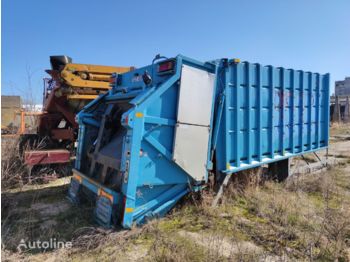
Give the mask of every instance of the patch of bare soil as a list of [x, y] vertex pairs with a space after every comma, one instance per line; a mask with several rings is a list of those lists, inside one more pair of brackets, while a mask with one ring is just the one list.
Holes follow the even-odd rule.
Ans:
[[240, 254], [246, 255], [251, 254], [260, 255], [263, 253], [263, 249], [254, 244], [254, 242], [248, 241], [234, 241], [222, 236], [218, 235], [214, 235], [202, 234], [195, 232], [190, 232], [181, 230], [177, 233], [181, 236], [194, 241], [198, 244], [205, 248], [208, 248], [216, 251], [220, 255], [226, 257], [233, 257]]
[[36, 202], [38, 203], [33, 203], [30, 208], [35, 211], [39, 212], [39, 213], [43, 218], [57, 216], [57, 215], [66, 211], [70, 208], [70, 204], [65, 201], [58, 201], [60, 202], [50, 203], [44, 203]]

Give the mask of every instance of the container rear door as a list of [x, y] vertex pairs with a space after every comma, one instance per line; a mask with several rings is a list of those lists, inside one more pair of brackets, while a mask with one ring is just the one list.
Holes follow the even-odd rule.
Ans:
[[183, 65], [182, 69], [178, 105], [178, 110], [177, 123], [175, 131], [174, 153], [173, 156], [174, 161], [182, 168], [193, 178], [197, 181], [201, 181], [205, 179], [209, 137], [214, 87], [214, 74], [210, 73], [206, 71], [185, 65]]

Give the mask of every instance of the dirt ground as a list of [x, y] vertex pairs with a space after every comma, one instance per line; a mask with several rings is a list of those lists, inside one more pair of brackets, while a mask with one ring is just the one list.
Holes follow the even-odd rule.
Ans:
[[[204, 192], [200, 199], [193, 195], [187, 197], [166, 217], [152, 222], [142, 227], [130, 230], [112, 229], [102, 229], [95, 224], [92, 218], [92, 206], [73, 206], [66, 198], [70, 177], [64, 177], [45, 184], [29, 185], [2, 191], [2, 261], [173, 261], [337, 261], [350, 261], [350, 126], [338, 126], [331, 129], [331, 143], [328, 153], [333, 162], [331, 167], [321, 172], [292, 176], [283, 183], [268, 181], [259, 185], [249, 184], [242, 193], [231, 186], [226, 191], [222, 204], [215, 208], [211, 208], [212, 192]], [[49, 250], [25, 250], [20, 252], [17, 247], [21, 240], [47, 240], [51, 238], [72, 242], [72, 248], [64, 248]], [[315, 162], [315, 156], [311, 155], [305, 157], [310, 162]], [[296, 159], [297, 165], [306, 165], [304, 160]], [[324, 160], [326, 153], [320, 152], [320, 157]]]

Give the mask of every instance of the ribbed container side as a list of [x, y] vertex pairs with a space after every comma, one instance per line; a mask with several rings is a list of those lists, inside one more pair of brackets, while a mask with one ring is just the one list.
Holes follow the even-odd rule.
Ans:
[[228, 172], [233, 172], [303, 153], [314, 151], [328, 146], [329, 128], [329, 74], [321, 74], [277, 67], [242, 62], [229, 64], [225, 72], [225, 104], [222, 123], [219, 133], [218, 156], [217, 161], [221, 170]]

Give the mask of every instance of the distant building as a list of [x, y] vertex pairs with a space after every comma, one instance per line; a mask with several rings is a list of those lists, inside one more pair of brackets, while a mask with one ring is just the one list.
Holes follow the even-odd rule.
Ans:
[[[42, 104], [34, 104], [32, 105], [28, 104], [24, 104], [20, 96], [11, 96], [1, 95], [1, 127], [2, 135], [4, 131], [5, 132], [16, 133], [18, 129], [21, 125], [21, 116], [20, 111], [30, 112], [42, 112]], [[31, 133], [36, 132], [37, 124], [38, 117], [33, 115], [25, 115], [24, 120], [25, 128], [27, 133]]]
[[42, 112], [43, 108], [43, 105], [41, 104], [32, 104], [34, 105], [28, 104], [24, 104], [23, 103], [22, 108], [24, 111], [35, 112]]
[[350, 77], [346, 77], [345, 80], [341, 81], [336, 81], [335, 84], [335, 96], [350, 95]]
[[21, 100], [20, 96], [6, 96], [2, 95], [1, 98], [1, 126], [3, 127], [14, 126], [18, 126], [19, 124], [19, 120], [16, 116], [16, 112], [20, 112], [21, 108]]

